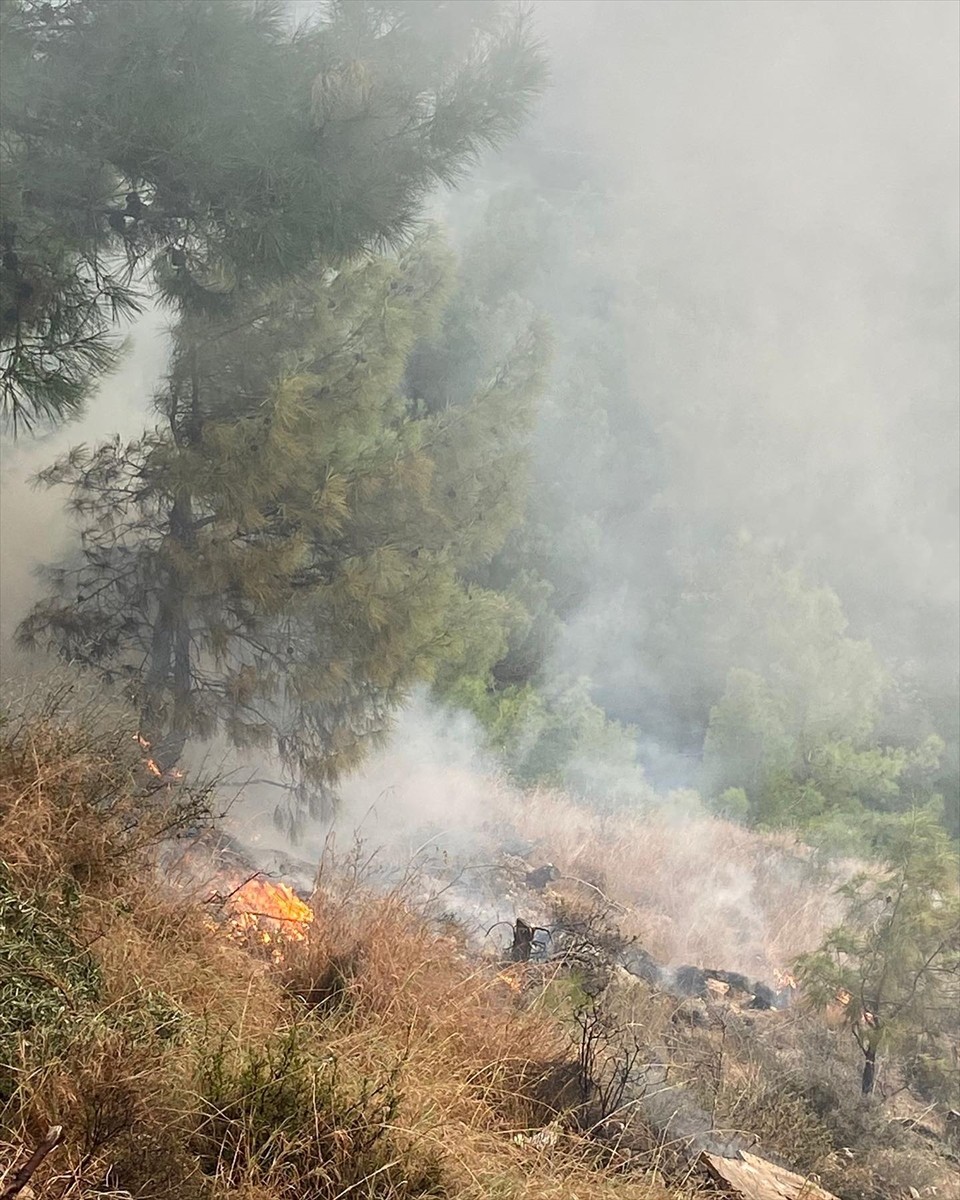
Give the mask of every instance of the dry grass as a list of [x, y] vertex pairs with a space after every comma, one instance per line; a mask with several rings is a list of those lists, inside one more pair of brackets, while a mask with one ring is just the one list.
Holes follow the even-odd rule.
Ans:
[[[468, 769], [414, 759], [401, 749], [374, 764], [365, 778], [347, 786], [341, 830], [348, 839], [357, 825], [371, 844], [384, 847], [388, 863], [405, 863], [436, 839], [460, 862], [491, 863], [506, 844], [532, 844], [531, 865], [553, 862], [564, 875], [550, 889], [573, 900], [602, 894], [621, 907], [625, 934], [638, 934], [645, 948], [663, 964], [720, 967], [773, 982], [774, 972], [815, 946], [842, 915], [833, 890], [854, 865], [821, 862], [790, 834], [763, 834], [706, 813], [688, 797], [666, 798], [663, 806], [603, 813], [554, 790], [520, 792], [506, 781]], [[489, 909], [501, 916], [499, 897], [490, 896]]]
[[651, 1178], [603, 1172], [590, 1145], [568, 1134], [540, 1142], [525, 1135], [552, 1118], [542, 1081], [568, 1046], [559, 1024], [490, 964], [478, 964], [410, 911], [401, 890], [385, 896], [331, 886], [315, 898], [316, 917], [304, 942], [287, 944], [281, 965], [226, 938], [204, 905], [162, 886], [151, 864], [157, 841], [197, 815], [195, 797], [144, 781], [130, 728], [110, 727], [89, 711], [71, 722], [58, 715], [5, 725], [0, 749], [0, 889], [9, 921], [0, 921], [0, 1053], [0, 1183], [52, 1123], [64, 1126], [65, 1139], [33, 1177], [36, 1193], [57, 1200], [99, 1197], [271, 1200], [436, 1196], [650, 1200], [669, 1193]]
[[553, 862], [570, 880], [566, 886], [575, 893], [578, 879], [597, 888], [626, 911], [625, 932], [639, 934], [646, 949], [659, 961], [719, 967], [766, 979], [816, 943], [840, 915], [834, 891], [837, 867], [827, 878], [804, 846], [786, 834], [760, 834], [718, 817], [686, 814], [679, 819], [663, 812], [597, 814], [554, 792], [538, 792], [519, 803], [504, 792], [501, 812], [522, 834], [539, 842], [537, 853]]
[[[37, 1195], [55, 1200], [161, 1200], [373, 1200], [462, 1197], [474, 1200], [655, 1200], [712, 1195], [675, 1161], [652, 1154], [625, 1165], [573, 1130], [569, 1006], [576, 981], [534, 965], [504, 968], [469, 952], [454, 928], [445, 937], [416, 913], [414, 878], [385, 893], [365, 886], [357, 869], [334, 870], [322, 880], [304, 940], [285, 942], [279, 963], [270, 948], [228, 937], [217, 909], [161, 880], [155, 866], [158, 844], [202, 819], [203, 796], [150, 783], [128, 726], [88, 709], [69, 720], [52, 708], [29, 721], [8, 720], [0, 730], [0, 1186], [52, 1123], [64, 1126], [65, 1138], [32, 1180]], [[826, 888], [811, 888], [817, 868], [788, 840], [757, 837], [721, 821], [689, 817], [681, 836], [665, 818], [597, 817], [552, 794], [534, 795], [525, 806], [506, 790], [490, 794], [489, 820], [545, 840], [540, 851], [564, 872], [603, 891], [659, 958], [717, 963], [753, 975], [812, 942], [827, 914]], [[665, 1061], [722, 1129], [748, 1129], [795, 1165], [817, 1170], [842, 1198], [898, 1196], [909, 1174], [948, 1197], [939, 1163], [913, 1141], [894, 1147], [883, 1115], [858, 1104], [855, 1069], [829, 1030], [805, 1013], [745, 1015], [714, 1007], [706, 1024], [686, 1021], [683, 1006], [615, 973], [607, 998], [655, 1061]], [[757, 922], [726, 940], [728, 922], [752, 911]], [[573, 903], [586, 885], [565, 881]]]

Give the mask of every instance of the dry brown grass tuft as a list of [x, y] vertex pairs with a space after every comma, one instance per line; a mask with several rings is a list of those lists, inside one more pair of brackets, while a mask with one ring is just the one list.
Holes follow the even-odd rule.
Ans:
[[419, 1133], [434, 1146], [465, 1146], [468, 1135], [530, 1129], [551, 1116], [543, 1097], [542, 1079], [568, 1050], [568, 1039], [560, 1026], [529, 998], [545, 984], [535, 967], [507, 972], [468, 957], [453, 938], [438, 936], [406, 905], [402, 891], [383, 896], [358, 891], [345, 895], [318, 894], [314, 902], [316, 916], [305, 941], [291, 947], [283, 967], [287, 988], [338, 1026], [338, 1044], [350, 1045], [351, 1058], [372, 1068], [370, 1058], [404, 1060], [404, 1092], [410, 1114], [416, 1113]]
[[[156, 869], [160, 841], [200, 818], [203, 796], [150, 783], [129, 725], [86, 713], [74, 720], [49, 710], [34, 720], [9, 720], [0, 730], [0, 1188], [51, 1124], [63, 1125], [64, 1140], [35, 1174], [35, 1193], [54, 1200], [161, 1200], [414, 1200], [419, 1197], [478, 1200], [666, 1200], [706, 1194], [680, 1170], [664, 1183], [668, 1159], [642, 1158], [627, 1169], [574, 1130], [569, 1010], [580, 981], [543, 964], [502, 965], [468, 954], [460, 937], [438, 933], [409, 902], [419, 889], [415, 878], [385, 894], [364, 886], [353, 869], [324, 876], [303, 939], [285, 941], [281, 953], [228, 936], [212, 907], [164, 882]], [[785, 839], [763, 838], [703, 817], [685, 825], [683, 845], [666, 819], [597, 817], [552, 794], [533, 796], [525, 809], [505, 793], [491, 798], [491, 818], [549, 837], [545, 851], [566, 875], [570, 911], [639, 910], [634, 931], [663, 959], [708, 960], [758, 976], [758, 952], [774, 965], [813, 936], [828, 903], [810, 883], [816, 867]], [[615, 972], [607, 996], [622, 1024], [641, 1037], [652, 1061], [664, 1061], [723, 1128], [748, 1127], [794, 1163], [817, 1168], [844, 1199], [902, 1186], [910, 1170], [946, 1195], [935, 1162], [911, 1145], [893, 1149], [877, 1113], [857, 1105], [855, 1072], [830, 1046], [836, 1036], [805, 1013], [753, 1015], [710, 1009], [707, 1021], [686, 1021], [682, 1006]], [[752, 912], [757, 922], [723, 944], [727, 922]], [[854, 1163], [837, 1155], [854, 1145]]]
[[523, 982], [468, 957], [453, 939], [439, 936], [408, 907], [403, 889], [383, 897], [333, 881], [315, 897], [315, 918], [304, 941], [287, 943], [280, 964], [229, 939], [204, 905], [162, 884], [153, 865], [158, 841], [198, 815], [194, 796], [145, 781], [130, 726], [49, 712], [40, 719], [7, 721], [0, 741], [0, 1186], [52, 1123], [64, 1126], [64, 1140], [37, 1171], [32, 1186], [51, 1200], [117, 1196], [195, 1200], [332, 1200], [336, 1197], [566, 1197], [650, 1200], [668, 1193], [652, 1179], [616, 1176], [599, 1168], [591, 1145], [566, 1134], [539, 1142], [527, 1135], [555, 1116], [544, 1081], [567, 1052], [566, 1033], [535, 999], [546, 984], [533, 967]]
[[505, 792], [500, 795], [501, 813], [521, 834], [539, 842], [538, 854], [556, 864], [566, 878], [554, 886], [555, 890], [597, 889], [624, 910], [623, 932], [638, 935], [646, 949], [663, 963], [717, 966], [769, 979], [799, 953], [816, 945], [838, 914], [834, 877], [826, 879], [804, 845], [785, 834], [760, 834], [718, 817], [686, 814], [681, 819], [664, 812], [597, 814], [558, 793], [542, 791], [518, 800]]

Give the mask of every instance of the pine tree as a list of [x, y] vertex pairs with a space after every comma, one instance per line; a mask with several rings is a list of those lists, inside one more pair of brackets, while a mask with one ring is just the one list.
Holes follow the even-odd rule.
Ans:
[[861, 1086], [864, 1096], [873, 1093], [879, 1056], [890, 1047], [908, 1053], [918, 1045], [954, 1031], [960, 1003], [960, 863], [935, 813], [916, 809], [891, 825], [883, 866], [857, 875], [839, 891], [849, 904], [845, 923], [829, 933], [819, 951], [800, 957], [795, 968], [808, 1001], [820, 1010], [840, 1002], [847, 1022], [864, 1056]]
[[115, 328], [153, 293], [182, 311], [223, 315], [249, 290], [290, 277], [321, 258], [336, 267], [364, 248], [401, 244], [415, 228], [423, 199], [437, 184], [451, 184], [485, 147], [497, 145], [514, 131], [543, 80], [543, 63], [524, 16], [494, 3], [389, 0], [349, 0], [318, 6], [316, 21], [294, 30], [281, 3], [269, 0], [3, 0], [0, 19], [3, 137], [0, 143], [2, 268], [0, 274], [0, 411], [18, 427], [71, 416], [116, 356]]
[[743, 789], [748, 818], [760, 826], [801, 828], [806, 837], [859, 853], [869, 848], [881, 814], [900, 812], [930, 800], [944, 743], [935, 734], [891, 745], [880, 738], [877, 723], [890, 680], [870, 642], [850, 638], [839, 597], [829, 588], [812, 586], [797, 569], [787, 570], [749, 539], [741, 537], [717, 585], [691, 605], [681, 619], [709, 631], [718, 664], [724, 655], [738, 664], [727, 671], [722, 693], [712, 707], [704, 747], [703, 776], [708, 792], [719, 800], [731, 789]]
[[[534, 301], [532, 283], [542, 275], [549, 258], [541, 212], [512, 191], [496, 195], [487, 206], [481, 223], [464, 247], [458, 286], [446, 308], [437, 334], [418, 343], [408, 365], [405, 387], [433, 412], [442, 411], [474, 391], [516, 342], [518, 329], [526, 339], [542, 336], [544, 306]], [[554, 588], [541, 574], [533, 547], [535, 522], [529, 509], [539, 501], [528, 489], [523, 520], [512, 529], [502, 549], [473, 576], [473, 583], [501, 594], [510, 604], [511, 618], [506, 651], [494, 665], [492, 676], [465, 685], [471, 695], [477, 686], [499, 692], [509, 684], [527, 685], [541, 664], [556, 624], [550, 604]], [[439, 692], [456, 703], [463, 699], [463, 678], [443, 671]]]
[[169, 382], [159, 402], [166, 423], [138, 442], [77, 449], [43, 477], [69, 486], [82, 527], [79, 557], [50, 571], [51, 595], [32, 611], [20, 631], [25, 642], [45, 641], [68, 659], [94, 667], [107, 679], [124, 679], [140, 706], [144, 734], [164, 767], [176, 761], [187, 738], [224, 730], [237, 745], [272, 745], [307, 799], [318, 794], [359, 757], [414, 681], [429, 679], [440, 662], [488, 660], [502, 649], [505, 608], [500, 597], [464, 582], [465, 572], [494, 553], [522, 508], [524, 447], [543, 359], [543, 339], [532, 332], [470, 398], [433, 415], [400, 387], [411, 346], [435, 329], [451, 287], [452, 257], [436, 238], [427, 238], [394, 259], [373, 259], [273, 287], [224, 319], [198, 313], [180, 323]]

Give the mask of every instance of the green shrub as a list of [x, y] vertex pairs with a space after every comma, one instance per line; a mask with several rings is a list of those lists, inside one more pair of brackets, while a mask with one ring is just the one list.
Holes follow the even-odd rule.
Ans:
[[[292, 1195], [332, 1200], [348, 1189], [393, 1200], [446, 1195], [438, 1165], [430, 1156], [419, 1159], [398, 1147], [390, 1131], [402, 1099], [397, 1086], [402, 1063], [375, 1080], [363, 1080], [351, 1087], [343, 1080], [337, 1058], [311, 1045], [308, 1031], [293, 1025], [263, 1047], [236, 1051], [221, 1043], [205, 1056], [199, 1071], [199, 1119], [192, 1142], [203, 1171], [222, 1185], [237, 1186], [244, 1182], [280, 1185], [289, 1180]], [[375, 1191], [361, 1190], [376, 1179]]]
[[[98, 999], [101, 988], [100, 972], [88, 953], [73, 940], [66, 921], [72, 901], [66, 897], [62, 910], [54, 915], [38, 902], [13, 890], [4, 864], [0, 863], [0, 1061], [7, 1065], [13, 1061], [18, 1039], [44, 1036], [49, 1042], [62, 1043], [83, 1011]], [[5, 1071], [0, 1078], [0, 1103], [10, 1098], [12, 1084], [12, 1073]]]

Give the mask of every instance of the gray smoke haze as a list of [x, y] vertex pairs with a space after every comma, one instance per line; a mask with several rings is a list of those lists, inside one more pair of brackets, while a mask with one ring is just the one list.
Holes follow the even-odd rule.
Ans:
[[[590, 589], [569, 616], [547, 673], [590, 677], [611, 711], [631, 715], [634, 695], [644, 694], [647, 714], [667, 680], [643, 647], [649, 615], [635, 603], [635, 587], [668, 558], [672, 564], [746, 528], [839, 592], [857, 636], [868, 636], [895, 664], [918, 662], [946, 696], [956, 695], [960, 606], [957, 461], [958, 295], [958, 6], [937, 0], [872, 3], [540, 0], [535, 14], [552, 60], [553, 84], [520, 147], [483, 163], [474, 184], [445, 208], [463, 240], [490, 194], [503, 187], [539, 188], [553, 204], [594, 195], [599, 215], [578, 265], [600, 269], [621, 336], [620, 448], [635, 443], [639, 463], [652, 429], [660, 463], [654, 510], [670, 514], [661, 528], [640, 519], [638, 497], [626, 494], [622, 520], [590, 532]], [[68, 539], [59, 496], [30, 490], [25, 480], [73, 442], [139, 430], [165, 356], [158, 322], [136, 329], [133, 351], [78, 425], [5, 451], [2, 478], [3, 566], [0, 614], [4, 642], [35, 594], [31, 568], [57, 555]], [[409, 778], [418, 710], [410, 710], [394, 757], [384, 756], [345, 788], [348, 814], [363, 814]], [[643, 761], [659, 789], [690, 785], [696, 767], [665, 719], [657, 730], [640, 729]], [[562, 487], [564, 462], [577, 452], [557, 416], [560, 400], [548, 391], [537, 436], [538, 488]], [[544, 283], [539, 298], [562, 327], [575, 326], [584, 297], [561, 277]], [[547, 184], [525, 165], [526, 145], [552, 152], [556, 166]], [[483, 804], [461, 784], [423, 808]], [[571, 366], [561, 343], [557, 376]]]
[[[652, 615], [636, 600], [653, 573], [680, 566], [746, 531], [841, 596], [854, 637], [870, 637], [888, 668], [929, 688], [943, 735], [955, 742], [960, 635], [960, 503], [957, 496], [960, 259], [958, 6], [939, 3], [639, 3], [541, 0], [536, 11], [553, 63], [553, 85], [520, 148], [482, 166], [479, 183], [452, 198], [447, 216], [466, 245], [491, 194], [518, 187], [576, 214], [585, 197], [596, 199], [580, 253], [611, 293], [609, 310], [620, 331], [624, 393], [617, 407], [617, 437], [636, 450], [638, 481], [651, 434], [660, 463], [655, 499], [626, 477], [620, 520], [588, 527], [582, 542], [591, 586], [568, 617], [546, 667], [547, 678], [589, 676], [608, 711], [639, 723], [639, 756], [658, 790], [687, 786], [697, 779], [697, 757], [679, 720], [659, 711], [679, 669], [697, 675], [698, 663], [653, 657], [645, 640]], [[589, 300], [571, 277], [549, 272], [536, 297], [560, 328], [557, 362], [537, 433], [538, 488], [562, 490], [581, 447], [564, 416], [563, 377], [576, 353], [564, 345]], [[380, 761], [365, 795], [381, 794], [390, 768]], [[530, 165], [529, 148], [552, 163], [547, 173]], [[641, 512], [644, 504], [666, 517], [659, 525]]]
[[[739, 971], [769, 980], [799, 952], [812, 946], [840, 912], [832, 886], [825, 886], [816, 859], [788, 837], [760, 837], [706, 812], [694, 792], [649, 793], [649, 807], [605, 815], [549, 788], [523, 792], [505, 778], [495, 759], [482, 749], [483, 733], [467, 714], [437, 705], [421, 690], [398, 717], [394, 740], [339, 789], [340, 803], [335, 820], [309, 822], [295, 843], [289, 843], [272, 819], [278, 792], [263, 780], [263, 763], [220, 746], [191, 757], [191, 774], [208, 771], [230, 780], [219, 792], [230, 806], [224, 824], [260, 870], [307, 892], [337, 864], [343, 876], [367, 887], [402, 888], [407, 898], [430, 915], [456, 918], [474, 947], [492, 953], [504, 949], [517, 916], [551, 928], [556, 900], [590, 911], [598, 905], [598, 888], [628, 936], [637, 936], [663, 965], [693, 963]], [[523, 884], [526, 869], [556, 863], [559, 874], [546, 896]]]
[[[948, 673], [957, 669], [958, 594], [957, 390], [958, 368], [958, 12], [958, 6], [939, 3], [658, 3], [548, 3], [540, 7], [551, 36], [556, 85], [542, 118], [555, 138], [571, 130], [602, 163], [621, 263], [620, 306], [634, 342], [627, 354], [635, 403], [654, 415], [668, 465], [663, 500], [677, 503], [686, 521], [672, 531], [680, 549], [723, 526], [782, 539], [868, 623], [897, 655], [939, 653]], [[610, 580], [602, 580], [591, 604], [604, 605], [632, 550], [621, 532], [608, 540]]]
[[[954, 738], [960, 629], [958, 363], [958, 7], [937, 3], [838, 4], [662, 3], [544, 3], [538, 7], [553, 56], [555, 82], [532, 140], [580, 158], [570, 191], [598, 193], [604, 228], [589, 247], [613, 293], [609, 311], [622, 329], [626, 395], [618, 409], [618, 437], [635, 448], [640, 479], [646, 442], [655, 437], [660, 474], [655, 505], [666, 526], [645, 521], [626, 475], [623, 518], [593, 530], [590, 592], [567, 623], [551, 667], [558, 674], [591, 676], [603, 704], [634, 721], [639, 711], [659, 726], [657, 737], [641, 731], [643, 759], [659, 781], [683, 782], [685, 733], [660, 724], [656, 697], [672, 683], [645, 644], [649, 615], [635, 597], [664, 566], [686, 563], [746, 529], [841, 595], [855, 637], [868, 636], [893, 669], [923, 675]], [[551, 471], [577, 448], [547, 403], [539, 437]], [[553, 292], [553, 313], [573, 323], [585, 296]]]
[[[833, 914], [829, 902], [807, 911], [809, 880], [788, 849], [752, 863], [752, 848], [724, 841], [738, 835], [705, 815], [695, 792], [697, 749], [665, 698], [681, 669], [695, 690], [699, 663], [651, 656], [647, 638], [653, 617], [637, 598], [666, 574], [746, 529], [840, 594], [856, 637], [869, 636], [889, 664], [916, 668], [955, 717], [960, 623], [958, 475], [958, 143], [958, 6], [934, 0], [829, 3], [702, 0], [539, 0], [534, 11], [551, 57], [553, 84], [519, 145], [485, 160], [463, 191], [431, 205], [466, 247], [490, 198], [513, 188], [558, 212], [567, 258], [527, 293], [558, 329], [556, 361], [535, 438], [536, 489], [562, 498], [571, 474], [621, 494], [616, 521], [583, 510], [568, 543], [589, 584], [568, 612], [544, 669], [547, 680], [586, 676], [609, 713], [638, 724], [641, 767], [614, 758], [573, 764], [585, 792], [625, 782], [650, 815], [652, 840], [635, 824], [622, 836], [563, 801], [520, 797], [503, 779], [472, 720], [417, 696], [399, 717], [394, 742], [344, 785], [337, 823], [315, 821], [292, 846], [273, 824], [276, 788], [243, 780], [274, 773], [217, 745], [191, 751], [191, 769], [227, 774], [238, 794], [227, 825], [272, 870], [307, 883], [332, 834], [342, 850], [357, 836], [391, 868], [447, 855], [455, 866], [477, 863], [515, 837], [533, 862], [550, 851], [587, 875], [591, 845], [603, 827], [624, 878], [638, 880], [632, 899], [665, 962], [706, 961], [748, 971], [771, 968], [812, 942]], [[0, 485], [0, 644], [9, 670], [11, 633], [38, 592], [34, 569], [67, 549], [71, 533], [59, 493], [32, 490], [28, 479], [74, 443], [137, 435], [150, 421], [150, 400], [164, 369], [167, 345], [159, 317], [151, 313], [132, 330], [130, 353], [78, 422], [48, 436], [5, 445]], [[585, 467], [571, 401], [594, 367], [578, 356], [593, 337], [609, 337], [616, 385], [610, 445]], [[425, 879], [453, 910], [486, 924], [517, 915], [471, 868], [451, 887], [448, 870], [426, 866]], [[597, 318], [594, 291], [604, 292], [607, 316]]]
[[64, 511], [65, 494], [62, 489], [37, 489], [31, 480], [74, 445], [99, 442], [117, 436], [123, 439], [135, 439], [151, 419], [150, 403], [165, 366], [168, 348], [164, 322], [159, 313], [147, 311], [128, 332], [126, 352], [117, 370], [106, 379], [90, 402], [82, 420], [42, 435], [22, 438], [14, 443], [4, 440], [0, 477], [0, 659], [8, 671], [18, 657], [10, 644], [14, 630], [40, 592], [35, 569], [58, 558], [70, 548], [72, 527]]

